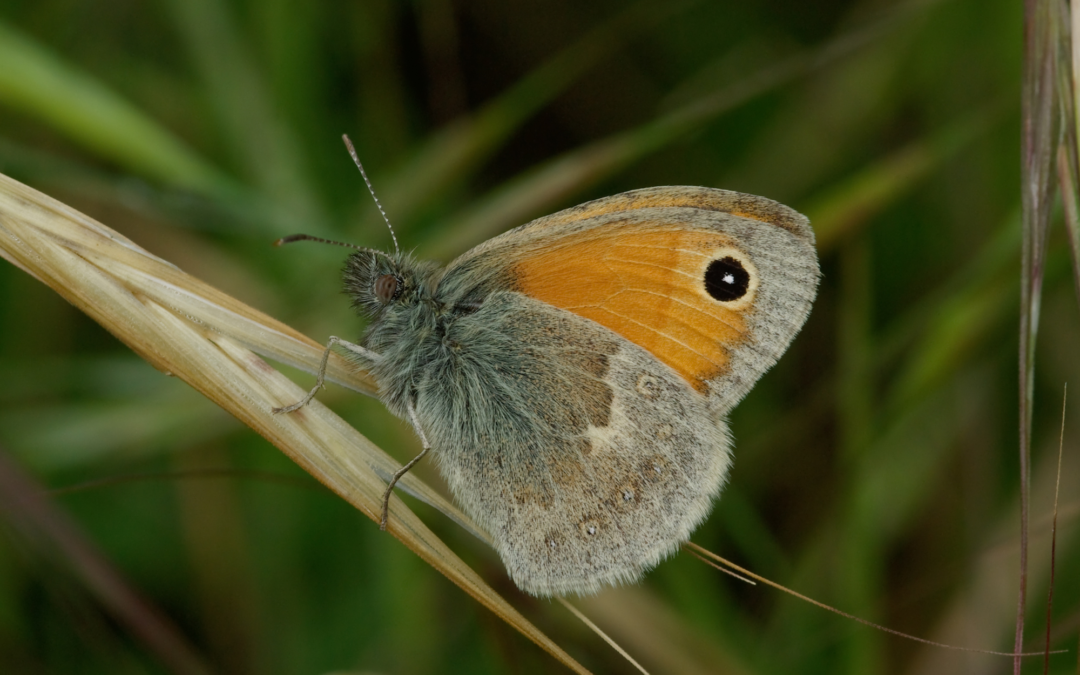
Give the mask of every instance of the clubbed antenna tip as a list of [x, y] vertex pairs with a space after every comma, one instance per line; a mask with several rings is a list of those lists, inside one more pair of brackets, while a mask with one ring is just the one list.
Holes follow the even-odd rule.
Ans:
[[352, 159], [359, 170], [372, 197], [390, 232], [394, 245], [396, 254], [400, 254], [400, 251], [395, 233], [386, 213], [376, 195], [371, 182], [366, 173], [351, 141], [347, 134], [343, 134], [342, 138]]
[[366, 248], [352, 244], [323, 238], [305, 234], [294, 234], [279, 239], [274, 242], [274, 246], [281, 246], [300, 241], [310, 241], [340, 246], [360, 250], [368, 250]]

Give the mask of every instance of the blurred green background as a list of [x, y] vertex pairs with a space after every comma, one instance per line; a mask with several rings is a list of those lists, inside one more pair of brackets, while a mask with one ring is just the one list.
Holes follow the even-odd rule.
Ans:
[[[405, 248], [443, 261], [509, 227], [588, 199], [650, 185], [706, 185], [765, 195], [809, 214], [817, 230], [824, 278], [810, 321], [787, 354], [735, 411], [736, 461], [728, 487], [694, 542], [822, 601], [904, 632], [964, 646], [1009, 651], [1016, 608], [1018, 532], [1017, 338], [1019, 285], [1021, 3], [978, 0], [907, 1], [688, 0], [320, 2], [5, 0], [0, 6], [0, 170], [90, 214], [150, 250], [322, 341], [330, 334], [359, 336], [362, 327], [339, 290], [342, 249], [309, 245], [272, 249], [278, 236], [300, 231], [385, 248], [390, 238], [339, 139], [350, 133]], [[556, 671], [560, 666], [226, 414], [149, 366], [38, 282], [0, 262], [0, 504], [0, 673], [483, 673]], [[749, 587], [682, 553], [640, 583], [577, 604], [656, 673], [995, 673], [1011, 671], [1011, 659], [943, 650], [888, 636], [761, 586]], [[1028, 644], [1041, 650], [1046, 620], [1050, 512], [1063, 383], [1080, 372], [1079, 321], [1064, 236], [1052, 233], [1037, 364]], [[409, 499], [429, 524], [533, 621], [593, 672], [630, 672], [630, 666], [558, 605], [519, 594], [492, 553], [430, 509]], [[1075, 520], [1080, 466], [1072, 455], [1080, 422], [1075, 404], [1067, 419], [1052, 645], [1073, 651], [1051, 658], [1051, 672], [1076, 672], [1080, 598]], [[331, 386], [321, 399], [401, 460], [418, 449], [411, 432], [374, 401]], [[90, 569], [102, 559], [160, 619], [122, 619]], [[162, 649], [132, 626], [159, 627], [181, 655]], [[55, 492], [33, 501], [31, 483]], [[417, 471], [438, 485], [432, 462]]]

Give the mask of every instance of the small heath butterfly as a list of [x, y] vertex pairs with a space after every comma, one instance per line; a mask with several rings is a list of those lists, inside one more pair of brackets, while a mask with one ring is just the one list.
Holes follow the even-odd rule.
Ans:
[[345, 288], [355, 307], [372, 321], [361, 346], [344, 343], [376, 378], [384, 405], [413, 424], [463, 509], [490, 533], [514, 583], [538, 596], [593, 593], [606, 585], [632, 582], [680, 547], [707, 515], [728, 474], [732, 446], [725, 415], [776, 361], [805, 322], [816, 293], [819, 271], [812, 230], [805, 216], [765, 198], [704, 187], [653, 187], [596, 200], [533, 221], [479, 245], [445, 266], [367, 249], [350, 254], [344, 272]]

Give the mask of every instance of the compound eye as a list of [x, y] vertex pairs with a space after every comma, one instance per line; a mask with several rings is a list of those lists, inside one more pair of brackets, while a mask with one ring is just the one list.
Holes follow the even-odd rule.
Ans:
[[382, 304], [387, 304], [394, 300], [398, 293], [401, 285], [399, 279], [395, 276], [391, 274], [385, 274], [380, 276], [375, 280], [374, 287], [375, 296]]

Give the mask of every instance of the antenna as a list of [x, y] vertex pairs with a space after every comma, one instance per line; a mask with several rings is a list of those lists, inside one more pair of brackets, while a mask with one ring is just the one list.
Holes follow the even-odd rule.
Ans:
[[387, 254], [381, 251], [348, 243], [323, 238], [305, 234], [294, 234], [279, 239], [274, 242], [274, 246], [281, 246], [300, 241], [309, 241], [345, 247], [381, 256], [393, 263], [394, 259]]
[[274, 246], [281, 246], [300, 241], [311, 241], [345, 247], [363, 251], [368, 249], [357, 245], [323, 238], [305, 234], [294, 234], [279, 239], [274, 242]]
[[360, 172], [378, 209], [387, 225], [391, 235], [395, 248], [395, 253], [400, 255], [400, 251], [395, 233], [386, 213], [377, 197], [370, 181], [355, 150], [353, 145], [347, 134], [343, 134], [342, 138], [350, 155]]

